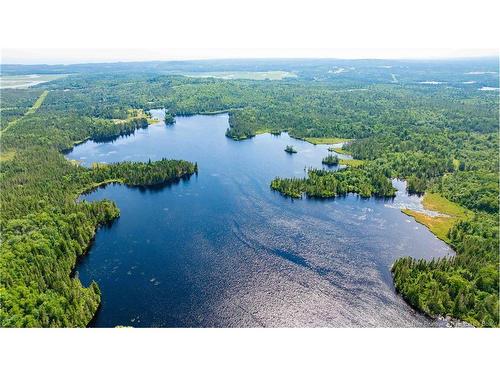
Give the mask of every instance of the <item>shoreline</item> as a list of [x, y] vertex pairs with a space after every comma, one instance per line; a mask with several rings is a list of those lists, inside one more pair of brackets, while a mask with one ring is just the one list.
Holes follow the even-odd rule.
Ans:
[[448, 236], [449, 231], [457, 221], [468, 217], [472, 214], [468, 210], [450, 201], [437, 193], [425, 193], [422, 200], [422, 205], [425, 210], [437, 213], [434, 217], [423, 212], [413, 210], [406, 208], [401, 209], [402, 213], [408, 216], [413, 217], [416, 222], [423, 225], [439, 239], [450, 245], [450, 240]]
[[[461, 321], [455, 318], [451, 317], [430, 316], [423, 311], [418, 310], [407, 301], [404, 301], [418, 313], [426, 316], [433, 320], [442, 321], [446, 327], [473, 327], [469, 323]], [[77, 199], [81, 196], [89, 193], [93, 190], [103, 187], [107, 185], [115, 183], [133, 187], [137, 185], [127, 185], [122, 179], [116, 178], [118, 179], [112, 179], [93, 184], [87, 187], [77, 194]], [[406, 209], [400, 210], [407, 215], [414, 217], [417, 222], [424, 225], [434, 234], [440, 239], [448, 243], [445, 239], [438, 236], [431, 227], [417, 220], [416, 216], [420, 214], [426, 216], [425, 214]], [[120, 216], [119, 215], [108, 223], [100, 224], [95, 228], [94, 236], [90, 242], [87, 250], [81, 255], [80, 260], [87, 255], [91, 248], [98, 230], [101, 226], [110, 225]], [[96, 318], [102, 302], [101, 300], [93, 315], [87, 326], [89, 326]], [[314, 144], [329, 144], [327, 143], [314, 143], [302, 138], [294, 137], [291, 136], [292, 138]], [[78, 265], [78, 260], [73, 267], [72, 273], [74, 273]], [[362, 164], [364, 161], [353, 160], [354, 163]], [[191, 116], [202, 115], [209, 115], [211, 114], [198, 113]], [[345, 159], [342, 159], [338, 161], [341, 165]], [[270, 133], [268, 130], [258, 134]], [[88, 140], [88, 139], [78, 142], [78, 144], [82, 143]], [[159, 119], [156, 124], [163, 122]], [[401, 294], [396, 291], [394, 292], [398, 294], [404, 298]], [[148, 122], [148, 126], [153, 124]], [[347, 159], [349, 163], [352, 159]], [[426, 203], [423, 202], [424, 208], [425, 207]], [[228, 111], [224, 111], [220, 113], [225, 113]], [[136, 128], [132, 133], [135, 132]], [[146, 187], [150, 185], [145, 185]]]

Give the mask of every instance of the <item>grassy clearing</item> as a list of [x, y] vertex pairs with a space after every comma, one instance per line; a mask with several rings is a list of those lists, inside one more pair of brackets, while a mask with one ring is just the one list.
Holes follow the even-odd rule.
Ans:
[[425, 209], [442, 213], [460, 218], [465, 218], [472, 214], [469, 210], [459, 205], [448, 200], [437, 193], [426, 193], [423, 199], [423, 205]]
[[142, 119], [146, 119], [147, 120], [149, 124], [153, 124], [161, 122], [159, 121], [161, 120], [157, 120], [150, 117], [141, 109], [129, 109], [127, 112], [127, 118], [123, 119], [113, 119], [113, 122], [117, 124], [123, 124], [128, 122], [132, 120]]
[[352, 139], [339, 138], [335, 137], [327, 138], [308, 137], [303, 139], [308, 142], [316, 145], [319, 144], [335, 144], [349, 141]]
[[5, 152], [1, 152], [0, 155], [0, 162], [2, 162], [9, 161], [13, 159], [16, 153], [13, 149], [12, 151]]
[[425, 193], [423, 200], [423, 207], [427, 210], [438, 212], [447, 216], [429, 216], [424, 213], [406, 209], [401, 210], [403, 213], [414, 218], [417, 222], [424, 225], [434, 234], [440, 239], [448, 243], [449, 243], [448, 233], [452, 226], [459, 220], [464, 219], [472, 215], [471, 211], [464, 208], [457, 204], [450, 201], [436, 193]]
[[351, 167], [357, 167], [362, 165], [366, 162], [364, 160], [350, 159], [340, 159], [339, 162], [340, 165], [350, 166]]
[[27, 111], [25, 115], [29, 115], [32, 114], [38, 110], [41, 106], [46, 98], [48, 94], [48, 92], [46, 89], [35, 102], [31, 108]]
[[449, 244], [448, 233], [449, 231], [457, 219], [453, 217], [449, 217], [441, 216], [434, 217], [428, 216], [423, 213], [407, 209], [400, 210], [405, 214], [414, 218], [416, 222], [424, 225], [434, 234], [440, 239]]
[[352, 155], [352, 153], [351, 152], [347, 150], [343, 150], [342, 148], [334, 147], [330, 147], [328, 150], [331, 152], [336, 152], [338, 154], [348, 155]]

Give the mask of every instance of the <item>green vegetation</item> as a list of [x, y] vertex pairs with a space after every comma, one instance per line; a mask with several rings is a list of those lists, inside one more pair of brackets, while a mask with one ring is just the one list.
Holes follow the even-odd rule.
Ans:
[[[45, 90], [40, 95], [34, 103], [26, 112], [23, 116], [27, 116], [33, 114], [42, 104], [47, 96], [48, 92], [49, 91]], [[20, 118], [19, 116], [19, 118], [15, 118], [11, 121], [7, 123], [7, 126], [3, 127], [3, 125], [2, 125], [0, 133], [6, 132], [6, 131], [17, 123]]]
[[[392, 131], [382, 132], [367, 138], [354, 141], [347, 148], [355, 158], [378, 164], [393, 176], [407, 179], [409, 193], [435, 193], [455, 204], [453, 208], [436, 199], [437, 195], [427, 195], [426, 203], [433, 202], [437, 210], [449, 215], [431, 218], [423, 214], [406, 211], [431, 230], [440, 238], [449, 243], [456, 251], [456, 257], [428, 261], [405, 258], [396, 261], [392, 267], [396, 289], [410, 304], [432, 316], [447, 315], [464, 320], [476, 326], [499, 326], [498, 293], [499, 242], [498, 231], [498, 130], [490, 127], [483, 117], [488, 111], [471, 115], [468, 128], [442, 127], [435, 123]], [[478, 111], [487, 102], [476, 100]], [[472, 213], [461, 214], [468, 208]], [[497, 115], [491, 114], [492, 118], [497, 119]]]
[[316, 145], [319, 144], [335, 144], [344, 142], [349, 141], [349, 139], [334, 137], [307, 137], [303, 139], [308, 142]]
[[[405, 124], [411, 124], [405, 131], [411, 135], [415, 129], [421, 134], [427, 131], [445, 130], [450, 133], [460, 131], [494, 131], [497, 126], [496, 95], [467, 88], [448, 90], [441, 87], [432, 87], [420, 85], [400, 85], [365, 82], [365, 91], [352, 89], [360, 82], [345, 81], [335, 82], [322, 81], [314, 82], [303, 79], [275, 81], [223, 80], [211, 78], [204, 79], [152, 74], [110, 74], [76, 75], [50, 82], [43, 85], [55, 90], [48, 105], [62, 109], [70, 109], [66, 103], [73, 103], [71, 110], [103, 118], [126, 118], [126, 108], [165, 108], [173, 115], [185, 115], [229, 111], [230, 123], [227, 136], [236, 139], [250, 138], [260, 131], [279, 132], [288, 132], [291, 136], [313, 142], [337, 143], [350, 139], [364, 139], [383, 133], [389, 136], [404, 134]], [[92, 101], [97, 96], [100, 100]]]
[[365, 165], [365, 160], [349, 159], [339, 159], [339, 164], [341, 165], [353, 167], [358, 167], [363, 165], [364, 163]]
[[23, 116], [43, 92], [43, 90], [35, 89], [25, 90], [5, 89], [1, 89], [1, 103], [0, 108], [2, 130], [11, 122], [15, 119]]
[[393, 197], [396, 191], [392, 186], [391, 182], [385, 176], [375, 169], [349, 168], [333, 172], [317, 169], [308, 170], [308, 178], [275, 178], [271, 183], [271, 188], [286, 196], [294, 198], [301, 198], [304, 193], [307, 197], [316, 198], [330, 198], [351, 193], [356, 193], [365, 198], [373, 196], [386, 197]]
[[[69, 277], [78, 255], [84, 253], [97, 226], [110, 222], [119, 212], [112, 202], [76, 203], [75, 198], [83, 190], [108, 181], [156, 183], [163, 178], [192, 173], [196, 167], [179, 164], [179, 174], [165, 164], [124, 164], [119, 167], [84, 168], [65, 160], [61, 152], [86, 139], [108, 140], [147, 125], [150, 117], [133, 115], [155, 108], [167, 108], [168, 123], [177, 115], [228, 112], [230, 125], [226, 135], [237, 140], [251, 137], [263, 131], [274, 133], [287, 132], [293, 137], [316, 143], [335, 143], [355, 139], [342, 147], [343, 153], [352, 153], [353, 159], [340, 159], [339, 164], [349, 166], [339, 171], [310, 170], [305, 179], [274, 179], [270, 187], [289, 197], [332, 197], [353, 192], [365, 196], [392, 196], [394, 192], [389, 179], [395, 177], [407, 179], [410, 193], [425, 193], [424, 203], [450, 215], [448, 219], [416, 218], [453, 246], [457, 256], [429, 261], [404, 258], [396, 261], [392, 267], [396, 289], [411, 305], [430, 315], [449, 315], [479, 326], [498, 326], [499, 215], [498, 210], [499, 132], [498, 93], [478, 90], [481, 86], [498, 87], [498, 75], [476, 76], [477, 85], [463, 85], [464, 74], [471, 71], [498, 71], [498, 61], [406, 62], [391, 69], [399, 81], [392, 84], [386, 69], [378, 69], [366, 61], [326, 61], [244, 62], [220, 63], [218, 71], [264, 71], [297, 71], [297, 78], [278, 81], [199, 78], [163, 75], [164, 71], [205, 72], [213, 70], [208, 62], [103, 64], [71, 66], [4, 67], [4, 74], [61, 73], [72, 75], [23, 90], [2, 89], [1, 114], [2, 118], [0, 178], [1, 190], [0, 325], [79, 326], [87, 324], [99, 303], [98, 287], [83, 288], [78, 281]], [[419, 85], [431, 77], [448, 85]], [[30, 110], [44, 91], [49, 91], [40, 107]], [[354, 68], [331, 74], [333, 65]]]
[[36, 101], [26, 114], [27, 115], [29, 115], [33, 113], [38, 109], [40, 108], [48, 94], [48, 92], [49, 91], [45, 90]]
[[410, 304], [432, 316], [447, 315], [461, 319], [477, 326], [493, 327], [498, 326], [498, 313], [499, 309], [498, 298], [499, 277], [498, 270], [498, 222], [490, 216], [482, 214], [476, 214], [472, 219], [460, 220], [450, 229], [448, 236], [457, 253], [456, 257], [436, 259], [430, 261], [418, 260], [407, 257], [399, 259], [393, 265], [394, 280], [396, 288]]
[[440, 213], [440, 215], [432, 216], [428, 215], [425, 213], [407, 209], [403, 209], [402, 212], [410, 216], [414, 217], [416, 221], [424, 225], [439, 238], [445, 242], [450, 243], [450, 239], [448, 238], [448, 234], [455, 223], [473, 216], [471, 212], [455, 203], [451, 202], [437, 193], [425, 193], [423, 200], [423, 207], [427, 210]]
[[324, 164], [330, 166], [335, 166], [339, 164], [339, 159], [336, 155], [330, 154], [328, 156], [322, 159], [322, 164]]
[[292, 147], [294, 146], [287, 145], [284, 150], [286, 152], [290, 154], [297, 153], [297, 151]]
[[424, 178], [420, 178], [416, 176], [412, 175], [407, 178], [407, 190], [409, 194], [422, 194], [426, 191], [427, 187], [427, 180]]
[[498, 215], [498, 198], [499, 194], [498, 173], [488, 170], [482, 170], [460, 171], [444, 176], [431, 190], [440, 192], [442, 195], [452, 201], [456, 202], [466, 208], [480, 212], [486, 212], [493, 215]]
[[[50, 107], [52, 91], [36, 92], [36, 96], [27, 89], [27, 94], [10, 96], [10, 91], [3, 92], [2, 106], [7, 104], [18, 117], [10, 116], [12, 122], [1, 132], [0, 197], [0, 230], [1, 236], [0, 261], [0, 327], [77, 327], [86, 326], [94, 315], [100, 302], [100, 290], [94, 282], [87, 288], [70, 275], [78, 258], [86, 252], [98, 226], [109, 224], [120, 214], [114, 203], [106, 200], [95, 202], [77, 202], [77, 197], [83, 192], [106, 183], [115, 182], [144, 186], [164, 183], [186, 177], [197, 171], [197, 165], [184, 161], [166, 160], [144, 163], [134, 163], [126, 162], [108, 165], [95, 165], [91, 168], [86, 168], [66, 160], [61, 152], [86, 139], [106, 139], [132, 131], [139, 126], [147, 126], [147, 121], [142, 115], [138, 118], [132, 115], [124, 121], [100, 118]], [[35, 98], [28, 107], [26, 97]]]
[[349, 151], [342, 148], [334, 147], [327, 148], [329, 149], [327, 150], [331, 152], [337, 152], [335, 153], [345, 155], [349, 155], [353, 154]]
[[429, 192], [424, 195], [422, 203], [425, 209], [428, 210], [442, 213], [451, 217], [455, 217], [460, 219], [464, 219], [472, 213], [469, 210], [465, 209], [459, 205], [450, 201], [439, 194]]
[[5, 161], [9, 161], [13, 159], [15, 155], [15, 151], [14, 150], [10, 150], [12, 151], [4, 152], [0, 153], [0, 162]]
[[144, 163], [138, 162], [121, 162], [113, 164], [103, 164], [95, 163], [91, 169], [93, 179], [101, 186], [103, 181], [108, 182], [119, 182], [134, 186], [148, 186], [162, 184], [166, 182], [170, 182], [193, 174], [197, 172], [197, 165], [186, 161], [162, 159], [158, 161]]

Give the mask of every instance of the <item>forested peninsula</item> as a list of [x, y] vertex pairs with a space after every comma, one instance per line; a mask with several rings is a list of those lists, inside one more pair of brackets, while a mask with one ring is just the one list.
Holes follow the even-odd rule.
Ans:
[[[2, 152], [0, 188], [1, 194], [0, 313], [0, 326], [5, 327], [85, 327], [95, 314], [100, 302], [100, 290], [95, 282], [87, 288], [83, 287], [79, 280], [70, 276], [78, 258], [86, 252], [98, 226], [109, 224], [119, 216], [119, 210], [113, 202], [106, 200], [94, 202], [76, 201], [79, 195], [95, 187], [114, 182], [135, 186], [146, 186], [172, 182], [197, 172], [197, 165], [186, 161], [174, 160], [162, 160], [144, 163], [123, 162], [114, 164], [95, 164], [90, 169], [64, 159], [62, 152], [85, 139], [103, 140], [128, 133], [139, 127], [147, 126], [146, 118], [129, 118], [126, 110], [121, 121], [92, 117], [88, 115], [50, 109], [42, 104], [33, 111], [31, 107], [40, 91], [22, 90], [5, 93], [1, 104], [13, 109], [5, 127], [3, 117], [1, 138]], [[51, 92], [47, 96], [50, 101]]]
[[307, 197], [322, 198], [330, 198], [351, 193], [355, 193], [365, 198], [373, 196], [382, 197], [393, 197], [396, 191], [393, 187], [390, 180], [382, 174], [373, 170], [370, 171], [364, 168], [349, 168], [334, 172], [318, 169], [309, 169], [307, 178], [276, 178], [271, 183], [271, 188], [278, 191], [284, 195], [294, 198], [301, 198], [304, 193]]
[[[331, 75], [329, 62], [310, 64], [293, 65], [298, 77], [275, 81], [225, 80], [210, 78], [192, 78], [135, 69], [106, 73], [90, 68], [56, 68], [69, 76], [24, 90], [2, 89], [1, 173], [0, 326], [86, 326], [99, 305], [99, 287], [93, 283], [88, 289], [69, 276], [78, 256], [86, 251], [97, 227], [113, 220], [119, 213], [113, 202], [77, 202], [76, 197], [88, 188], [111, 181], [133, 184], [153, 184], [195, 173], [197, 165], [180, 161], [162, 161], [147, 163], [124, 163], [86, 168], [67, 161], [62, 152], [87, 139], [109, 139], [148, 125], [147, 109], [167, 108], [169, 116], [228, 111], [230, 123], [227, 136], [236, 140], [246, 139], [262, 132], [287, 132], [295, 138], [340, 138], [352, 140], [342, 148], [355, 159], [345, 170], [333, 171], [311, 170], [305, 179], [275, 178], [270, 187], [288, 196], [331, 197], [352, 192], [364, 196], [392, 196], [394, 192], [389, 180], [394, 177], [407, 179], [409, 192], [433, 194], [468, 211], [467, 215], [451, 217], [445, 239], [457, 253], [454, 257], [429, 261], [407, 258], [397, 260], [392, 267], [396, 289], [413, 307], [432, 316], [451, 316], [478, 326], [499, 326], [498, 146], [499, 142], [498, 92], [460, 84], [466, 73], [478, 68], [452, 64], [445, 69], [428, 64], [423, 69], [400, 68], [398, 83], [391, 83], [381, 70], [362, 68], [361, 63], [340, 78]], [[436, 79], [443, 75], [448, 85], [420, 85], [430, 73]], [[483, 84], [498, 87], [498, 76], [487, 76]], [[482, 70], [499, 69], [497, 63]]]

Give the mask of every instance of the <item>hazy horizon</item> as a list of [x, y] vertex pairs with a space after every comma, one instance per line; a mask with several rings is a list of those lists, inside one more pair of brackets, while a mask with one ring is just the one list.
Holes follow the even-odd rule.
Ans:
[[499, 51], [494, 49], [389, 49], [385, 48], [377, 49], [243, 49], [107, 49], [65, 49], [61, 48], [53, 49], [15, 49], [8, 48], [2, 49], [1, 58], [1, 65], [63, 65], [101, 63], [132, 63], [160, 61], [164, 62], [210, 60], [248, 60], [255, 59], [264, 60], [287, 59], [323, 59], [356, 60], [372, 59], [377, 60], [445, 60], [491, 58], [499, 57]]

